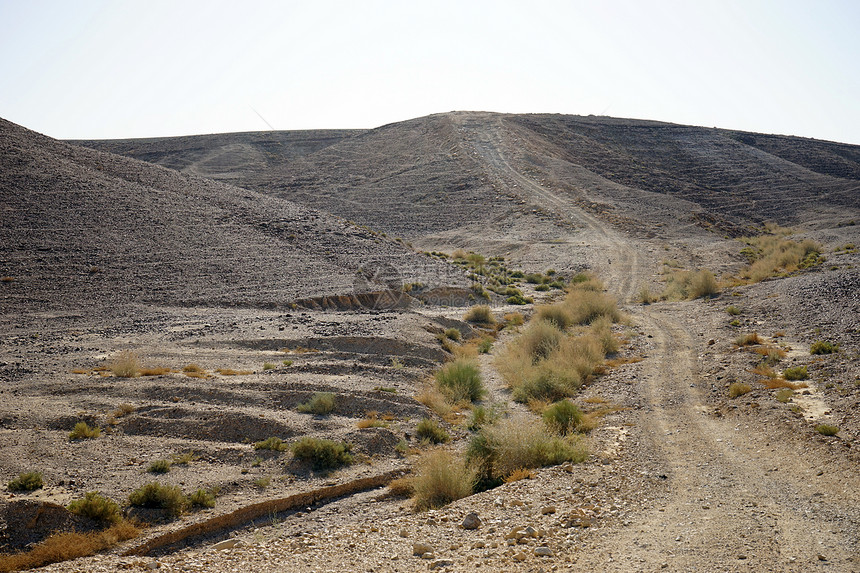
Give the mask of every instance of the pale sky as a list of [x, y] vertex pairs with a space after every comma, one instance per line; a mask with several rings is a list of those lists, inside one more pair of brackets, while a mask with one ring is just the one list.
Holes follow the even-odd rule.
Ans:
[[369, 128], [435, 113], [457, 110], [611, 115], [760, 132], [796, 135], [860, 144], [860, 0], [764, 1], [748, 0], [432, 1], [200, 1], [0, 0], [0, 117], [57, 138], [125, 138], [276, 129]]

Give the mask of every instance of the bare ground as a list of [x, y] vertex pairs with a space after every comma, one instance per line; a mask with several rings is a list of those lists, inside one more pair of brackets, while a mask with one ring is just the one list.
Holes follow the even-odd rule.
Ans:
[[[499, 570], [716, 571], [860, 571], [860, 519], [858, 457], [857, 256], [849, 254], [830, 257], [840, 268], [744, 287], [711, 300], [641, 306], [634, 301], [642, 284], [658, 285], [659, 259], [670, 257], [724, 271], [738, 266], [734, 244], [699, 227], [667, 223], [650, 239], [634, 217], [659, 219], [666, 202], [642, 203], [625, 218], [596, 208], [581, 195], [556, 185], [518, 152], [518, 132], [500, 121], [478, 121], [467, 115], [459, 128], [464, 134], [464, 146], [479, 158], [489, 182], [538, 212], [529, 233], [547, 233], [545, 241], [526, 241], [513, 224], [507, 250], [499, 234], [486, 237], [465, 227], [426, 235], [419, 241], [428, 249], [461, 243], [489, 254], [504, 253], [535, 268], [594, 268], [623, 303], [632, 319], [622, 356], [645, 358], [641, 362], [625, 364], [594, 380], [577, 400], [596, 399], [618, 407], [590, 437], [593, 456], [583, 465], [541, 469], [533, 480], [520, 481], [455, 502], [442, 510], [415, 514], [406, 500], [386, 498], [377, 490], [269, 517], [243, 527], [195, 541], [187, 548], [147, 557], [102, 556], [46, 567], [45, 571], [144, 569], [155, 564], [167, 571], [373, 570], [409, 571], [428, 566], [451, 570]], [[428, 326], [459, 318], [460, 309], [421, 308], [409, 312], [364, 315], [312, 312], [286, 317], [282, 313], [189, 311], [188, 329], [158, 358], [173, 365], [199, 359], [212, 369], [229, 356], [232, 366], [251, 369], [272, 355], [277, 344], [306, 343], [315, 335], [328, 340], [359, 329], [366, 341], [400, 339], [411, 352], [395, 353], [396, 345], [371, 345], [347, 358], [342, 348], [296, 359], [302, 382], [283, 369], [235, 380], [235, 392], [208, 403], [210, 393], [227, 391], [234, 381], [221, 378], [184, 385], [179, 374], [133, 388], [136, 397], [147, 397], [147, 412], [187, 403], [231, 408], [231, 415], [263, 416], [290, 429], [298, 417], [287, 408], [316, 388], [332, 382], [341, 394], [352, 392], [364, 402], [316, 430], [323, 434], [346, 435], [363, 408], [375, 409], [380, 380], [406, 396], [415, 391], [428, 367], [420, 355], [437, 348]], [[748, 373], [756, 359], [731, 343], [739, 332], [785, 333], [791, 364], [809, 364], [813, 379], [806, 393], [782, 405]], [[59, 382], [30, 387], [33, 377], [24, 375], [15, 389], [21, 396], [6, 458], [32, 462], [41, 457], [33, 450], [46, 439], [60, 452], [63, 431], [39, 431], [14, 446], [22, 428], [39, 423], [38, 409], [62, 393]], [[110, 378], [61, 399], [97, 412], [128, 397]], [[271, 497], [408, 463], [384, 456], [338, 474], [277, 486]], [[253, 494], [238, 444], [215, 468], [238, 483], [223, 502], [233, 508]], [[139, 462], [121, 482], [91, 475], [114, 451], [94, 447], [76, 459], [91, 459], [78, 490], [144, 481]], [[831, 247], [860, 239], [853, 227], [821, 226], [811, 234]], [[818, 337], [840, 341], [841, 353], [819, 360], [808, 355], [808, 345]], [[403, 406], [395, 432], [406, 432], [423, 411], [417, 404], [388, 399]], [[538, 536], [510, 547], [504, 537], [516, 526], [534, 526]], [[200, 462], [175, 478], [197, 484], [212, 480]], [[347, 359], [364, 361], [359, 375], [323, 373]], [[754, 392], [735, 399], [726, 397], [729, 381], [750, 381]], [[483, 364], [496, 401], [506, 400], [489, 358]], [[423, 561], [411, 554], [414, 541], [431, 544], [434, 558]], [[139, 342], [144, 355], [165, 343], [155, 321], [150, 343]], [[31, 329], [20, 332], [23, 352], [41, 352]], [[474, 532], [459, 528], [463, 517], [474, 510], [484, 523]], [[168, 453], [163, 439], [135, 445], [132, 437], [109, 436], [110, 440], [129, 440], [128, 451], [156, 445]], [[820, 436], [813, 428], [820, 422], [837, 423], [841, 430], [835, 437]], [[730, 325], [725, 308], [734, 303], [744, 308], [740, 327]], [[145, 340], [137, 329], [113, 332], [114, 340]], [[228, 536], [239, 543], [227, 550], [210, 550], [211, 543]], [[408, 361], [405, 369], [390, 369], [391, 357]], [[549, 547], [550, 557], [535, 554], [540, 546]], [[267, 347], [248, 345], [252, 340], [267, 340]], [[191, 445], [187, 438], [176, 441], [175, 448]], [[367, 326], [369, 317], [384, 324]]]

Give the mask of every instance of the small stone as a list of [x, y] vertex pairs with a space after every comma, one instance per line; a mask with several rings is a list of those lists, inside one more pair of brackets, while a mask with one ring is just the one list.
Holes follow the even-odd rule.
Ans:
[[494, 505], [498, 507], [503, 507], [504, 505], [504, 501], [502, 497], [496, 497], [494, 501]]
[[159, 569], [160, 565], [158, 561], [152, 561], [146, 564], [146, 566], [148, 570], [154, 570]]
[[541, 513], [542, 515], [555, 514], [556, 512], [556, 507], [554, 506], [546, 506], [541, 509]]
[[215, 550], [224, 550], [231, 549], [237, 546], [241, 545], [241, 541], [237, 539], [228, 539], [217, 543], [211, 546], [210, 549]]
[[736, 557], [740, 560], [744, 560], [747, 559], [747, 556], [743, 554], [741, 554]]
[[526, 534], [523, 532], [524, 526], [515, 526], [505, 537], [505, 539], [518, 539], [524, 536]]
[[479, 528], [482, 524], [481, 520], [475, 512], [467, 514], [462, 523], [462, 528], [468, 530], [474, 530]]
[[427, 553], [432, 553], [433, 550], [432, 546], [426, 543], [419, 542], [415, 542], [413, 545], [413, 556], [421, 556]]
[[550, 557], [555, 556], [553, 552], [549, 547], [542, 546], [534, 548], [534, 554], [537, 556], [546, 557]]
[[400, 536], [404, 538], [409, 537], [409, 532], [406, 528], [402, 528], [399, 533]]
[[454, 561], [450, 559], [441, 559], [434, 561], [427, 567], [431, 570], [439, 568], [449, 567], [454, 565]]
[[535, 530], [532, 526], [528, 526], [524, 531], [525, 534], [530, 537], [537, 537], [537, 530]]
[[432, 552], [428, 552], [421, 555], [421, 557], [422, 559], [429, 560], [435, 559], [435, 554]]
[[524, 561], [528, 558], [524, 552], [519, 552], [515, 554], [514, 553], [513, 558], [514, 560], [520, 562]]
[[475, 549], [479, 549], [484, 548], [486, 547], [486, 543], [484, 541], [480, 540], [476, 542], [471, 546]]
[[818, 554], [817, 557], [819, 561], [827, 561], [827, 559], [824, 555], [820, 554]]
[[662, 568], [660, 569], [664, 569], [668, 568], [668, 564], [667, 562], [663, 562], [660, 567]]

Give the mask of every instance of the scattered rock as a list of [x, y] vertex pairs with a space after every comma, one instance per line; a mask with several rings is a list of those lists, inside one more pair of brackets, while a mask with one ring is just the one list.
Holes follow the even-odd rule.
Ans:
[[525, 561], [527, 557], [525, 553], [523, 552], [519, 552], [515, 554], [514, 553], [513, 558], [514, 560], [520, 562]]
[[818, 554], [817, 557], [819, 561], [827, 561], [827, 559], [824, 555], [820, 554]]
[[544, 515], [552, 514], [556, 513], [556, 507], [554, 506], [546, 506], [541, 509], [541, 514]]
[[553, 552], [549, 547], [543, 546], [539, 546], [534, 549], [534, 555], [542, 557], [550, 557], [555, 556]]
[[462, 523], [462, 528], [468, 530], [474, 530], [479, 528], [482, 524], [481, 520], [475, 512], [467, 514]]
[[449, 567], [454, 565], [454, 561], [449, 559], [441, 559], [434, 561], [427, 567], [431, 570], [439, 568]]
[[224, 550], [231, 549], [238, 546], [241, 546], [242, 544], [241, 540], [233, 538], [235, 539], [229, 539], [219, 542], [215, 544], [210, 547], [211, 550]]
[[415, 542], [417, 543], [413, 543], [413, 556], [422, 556], [428, 553], [433, 553], [433, 548], [430, 544], [419, 542]]

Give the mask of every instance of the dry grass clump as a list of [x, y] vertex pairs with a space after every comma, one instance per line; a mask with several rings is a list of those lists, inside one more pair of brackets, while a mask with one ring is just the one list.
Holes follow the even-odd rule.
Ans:
[[436, 444], [444, 443], [450, 441], [450, 435], [440, 426], [436, 420], [429, 418], [424, 418], [417, 424], [416, 433], [417, 437], [423, 441], [425, 441]]
[[163, 459], [154, 461], [148, 466], [147, 471], [149, 473], [162, 474], [167, 473], [170, 471], [172, 463], [169, 460]]
[[565, 330], [574, 323], [564, 303], [549, 305], [543, 305], [536, 307], [535, 315], [537, 319], [550, 323], [560, 330]]
[[527, 468], [519, 468], [513, 472], [503, 480], [505, 484], [506, 483], [511, 483], [522, 480], [527, 479], [533, 479], [536, 477], [536, 473], [532, 470]]
[[253, 372], [249, 370], [236, 370], [228, 368], [221, 368], [216, 370], [216, 372], [224, 376], [251, 375]]
[[141, 371], [141, 364], [138, 355], [130, 351], [123, 351], [110, 363], [109, 368], [112, 374], [117, 377], [127, 378], [131, 378], [139, 376]]
[[612, 322], [619, 322], [622, 317], [617, 305], [616, 299], [610, 295], [600, 291], [584, 289], [579, 286], [571, 289], [562, 304], [569, 314], [572, 323], [581, 325], [588, 324], [601, 317], [606, 317]]
[[41, 488], [44, 486], [43, 477], [40, 472], [23, 472], [16, 478], [7, 483], [7, 487], [10, 492], [30, 492]]
[[101, 429], [98, 427], [90, 427], [86, 422], [82, 421], [76, 424], [69, 435], [69, 440], [88, 439], [93, 439], [99, 437], [101, 433]]
[[[553, 402], [572, 395], [576, 392], [604, 358], [604, 344], [598, 335], [590, 329], [577, 336], [562, 336], [559, 331], [547, 323], [540, 321], [529, 327], [538, 326], [535, 330], [509, 344], [496, 360], [496, 366], [513, 391], [513, 396], [516, 401], [524, 403], [534, 400], [547, 400]], [[546, 348], [557, 338], [549, 334], [544, 325], [548, 326], [558, 332], [558, 343], [546, 354]], [[535, 332], [543, 333], [541, 337], [533, 336]], [[524, 344], [519, 344], [522, 338], [526, 339]]]
[[106, 523], [119, 523], [122, 519], [122, 511], [118, 504], [94, 491], [85, 493], [84, 498], [72, 501], [67, 507], [70, 512], [79, 515], [98, 521]]
[[150, 482], [132, 492], [129, 496], [129, 503], [133, 506], [149, 508], [162, 509], [168, 514], [174, 516], [178, 516], [187, 508], [189, 501], [178, 486], [165, 485], [158, 482]]
[[388, 485], [387, 497], [411, 497], [414, 493], [413, 477], [409, 476], [393, 479]]
[[421, 510], [440, 508], [452, 502], [472, 494], [477, 475], [475, 468], [466, 463], [464, 459], [444, 450], [434, 450], [427, 453], [418, 461], [416, 474], [411, 481], [413, 492], [415, 508]]
[[512, 312], [504, 315], [504, 319], [507, 326], [512, 327], [522, 326], [524, 323], [524, 317], [521, 313], [517, 312]]
[[738, 337], [735, 341], [735, 345], [742, 347], [754, 345], [758, 345], [763, 344], [763, 341], [757, 333], [758, 332], [753, 332]]
[[792, 231], [787, 229], [776, 227], [768, 229], [771, 234], [754, 237], [746, 237], [739, 239], [748, 245], [740, 252], [748, 258], [750, 265], [739, 274], [745, 282], [757, 282], [773, 276], [784, 276], [793, 272], [819, 264], [825, 260], [820, 254], [824, 248], [818, 243], [809, 239], [797, 242], [784, 237]]
[[728, 390], [730, 398], [735, 398], [751, 392], [752, 388], [748, 384], [736, 382], [729, 385], [729, 390]]
[[350, 452], [353, 445], [345, 442], [336, 442], [329, 440], [305, 436], [292, 445], [292, 452], [295, 458], [310, 463], [316, 470], [326, 470], [353, 463], [354, 458]]
[[334, 409], [335, 401], [335, 396], [333, 393], [325, 392], [315, 393], [308, 402], [301, 404], [297, 407], [297, 411], [303, 413], [311, 413], [317, 415], [327, 415]]
[[763, 380], [760, 382], [768, 389], [772, 389], [787, 388], [793, 390], [795, 390], [808, 387], [808, 384], [801, 382], [800, 383], [787, 381], [785, 378], [774, 377]]
[[360, 429], [372, 428], [377, 427], [387, 427], [390, 425], [387, 421], [380, 419], [378, 412], [374, 411], [368, 411], [364, 419], [358, 421], [356, 426]]
[[690, 300], [707, 296], [711, 296], [719, 293], [720, 289], [712, 272], [707, 269], [701, 269], [694, 271], [678, 271], [674, 272], [668, 276], [666, 288], [661, 296], [667, 300]]
[[439, 390], [453, 403], [478, 401], [482, 398], [485, 392], [478, 365], [471, 360], [460, 358], [445, 365], [435, 376], [436, 384]]
[[121, 521], [104, 530], [82, 534], [74, 532], [53, 535], [27, 552], [10, 555], [0, 556], [0, 572], [20, 571], [69, 560], [92, 555], [110, 548], [121, 542], [136, 537], [140, 531], [137, 526], [128, 521]]
[[542, 423], [537, 420], [517, 417], [504, 419], [496, 423], [485, 427], [471, 439], [467, 454], [467, 459], [481, 469], [481, 481], [487, 484], [498, 483], [522, 468], [535, 468], [568, 462], [581, 463], [588, 457], [588, 450], [580, 435], [570, 435], [562, 437], [548, 432]]
[[171, 368], [163, 367], [145, 367], [140, 370], [140, 375], [145, 377], [150, 376], [158, 376], [174, 372]]
[[417, 401], [435, 412], [444, 419], [448, 419], [453, 413], [459, 409], [456, 405], [449, 403], [445, 395], [433, 384], [428, 383], [424, 388], [420, 394], [415, 397]]
[[196, 363], [192, 363], [187, 365], [182, 368], [183, 373], [188, 377], [195, 378], [207, 378], [209, 375], [205, 369]]
[[463, 318], [465, 321], [476, 324], [491, 326], [495, 324], [495, 320], [489, 306], [487, 305], [474, 305], [465, 314]]

